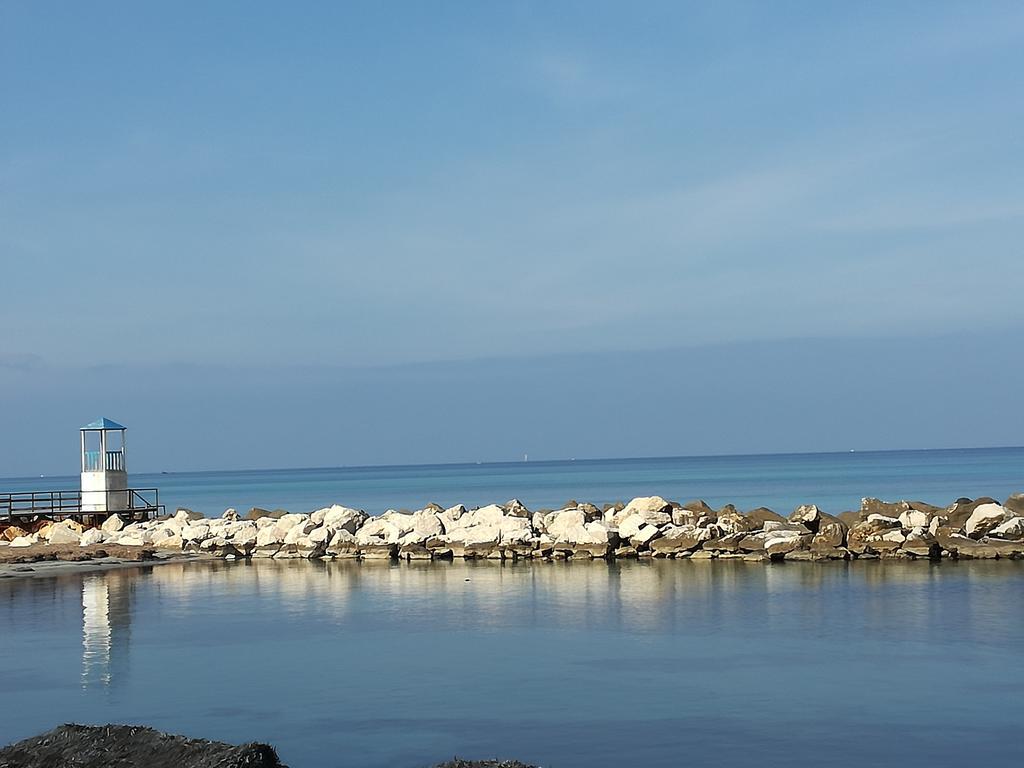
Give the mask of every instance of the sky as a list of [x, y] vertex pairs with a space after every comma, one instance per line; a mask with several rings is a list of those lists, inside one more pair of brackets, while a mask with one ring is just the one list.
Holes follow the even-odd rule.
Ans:
[[110, 3], [6, 2], [0, 3], [0, 404], [0, 476], [74, 471], [78, 426], [103, 414], [128, 425], [139, 469], [200, 469], [545, 458], [1021, 444], [1024, 427], [1017, 392], [1024, 365], [1024, 6], [1017, 2], [777, 3]]

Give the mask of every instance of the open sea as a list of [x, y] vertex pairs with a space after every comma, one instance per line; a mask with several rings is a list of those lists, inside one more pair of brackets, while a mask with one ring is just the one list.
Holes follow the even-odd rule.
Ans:
[[[238, 743], [254, 740], [272, 742], [291, 768], [418, 768], [451, 757], [507, 757], [563, 768], [623, 766], [923, 766], [1019, 764], [1024, 693], [1024, 561], [946, 562], [761, 563], [668, 561], [645, 562], [425, 563], [271, 561], [187, 563], [0, 579], [0, 743], [12, 742], [68, 721], [141, 723], [169, 731]], [[591, 461], [487, 465], [197, 473], [132, 477], [132, 486], [160, 484], [162, 501], [211, 513], [257, 505], [306, 511], [333, 502], [379, 511], [434, 502], [480, 504], [518, 497], [532, 508], [556, 506], [571, 498], [599, 503], [655, 493], [674, 499], [704, 498], [713, 505], [770, 506], [783, 511], [813, 501], [832, 513], [857, 507], [863, 495], [946, 503], [959, 496], [1005, 496], [1024, 488], [1024, 449]], [[38, 489], [39, 479], [0, 482], [0, 490]]]
[[[254, 506], [305, 513], [336, 502], [375, 514], [391, 509], [418, 509], [433, 501], [446, 507], [459, 503], [472, 507], [518, 498], [531, 509], [560, 507], [569, 499], [599, 504], [655, 494], [677, 502], [700, 498], [717, 508], [729, 502], [744, 510], [766, 505], [785, 515], [801, 504], [814, 503], [831, 514], [859, 508], [861, 497], [872, 496], [888, 500], [918, 500], [944, 506], [959, 497], [991, 496], [1001, 500], [1024, 489], [1024, 448], [971, 449], [690, 457], [371, 467], [129, 474], [132, 488], [160, 488], [160, 500], [171, 512], [180, 505], [215, 517], [231, 506], [243, 512]], [[0, 491], [78, 489], [78, 476], [0, 479]]]

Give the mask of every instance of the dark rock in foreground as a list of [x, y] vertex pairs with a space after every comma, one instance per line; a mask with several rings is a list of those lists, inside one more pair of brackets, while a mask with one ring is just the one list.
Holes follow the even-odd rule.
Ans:
[[238, 746], [165, 734], [150, 728], [123, 725], [89, 726], [67, 724], [40, 735], [0, 749], [0, 768], [51, 768], [55, 766], [73, 766], [77, 768], [284, 768], [272, 746], [255, 743]]
[[[91, 726], [66, 724], [39, 736], [33, 737], [0, 749], [0, 768], [53, 768], [58, 765], [73, 768], [287, 768], [280, 761], [273, 747], [255, 742], [240, 746], [167, 734], [145, 727], [121, 725]], [[455, 757], [436, 768], [536, 768], [516, 761], [471, 761]]]

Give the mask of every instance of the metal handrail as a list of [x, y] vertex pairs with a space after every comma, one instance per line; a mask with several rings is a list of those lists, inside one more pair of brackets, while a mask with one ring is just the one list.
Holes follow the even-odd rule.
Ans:
[[[83, 492], [79, 490], [52, 490], [50, 491], [37, 491], [0, 493], [0, 519], [38, 515], [64, 515], [101, 514], [105, 511], [83, 510]], [[121, 494], [127, 503], [125, 509], [110, 509], [110, 512], [142, 513], [159, 512], [162, 506], [159, 502], [159, 488], [142, 488], [99, 491], [87, 491], [89, 495], [104, 493], [105, 499], [104, 507], [110, 508], [115, 505], [110, 504], [111, 494]]]

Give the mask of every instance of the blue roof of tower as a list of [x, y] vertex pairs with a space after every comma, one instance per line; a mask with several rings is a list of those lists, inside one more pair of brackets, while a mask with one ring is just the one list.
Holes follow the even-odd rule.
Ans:
[[81, 431], [90, 430], [126, 430], [124, 426], [104, 417], [103, 417], [81, 428]]

